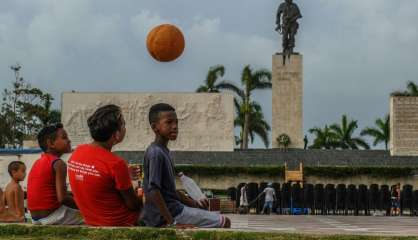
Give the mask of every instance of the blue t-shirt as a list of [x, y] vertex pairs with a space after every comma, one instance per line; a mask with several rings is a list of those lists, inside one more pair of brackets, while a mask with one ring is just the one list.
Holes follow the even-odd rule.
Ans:
[[[173, 218], [182, 212], [184, 207], [179, 198], [176, 192], [174, 164], [168, 148], [162, 145], [153, 142], [146, 150], [144, 158], [144, 178], [143, 185], [145, 198], [149, 200], [149, 195], [152, 190], [157, 189], [160, 191], [169, 211]], [[165, 221], [162, 216], [158, 207], [147, 200], [144, 206], [143, 220], [147, 226], [157, 227], [163, 225]]]

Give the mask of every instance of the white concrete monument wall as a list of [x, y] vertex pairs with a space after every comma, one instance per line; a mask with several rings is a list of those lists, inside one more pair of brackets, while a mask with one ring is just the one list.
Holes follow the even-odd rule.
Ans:
[[283, 55], [277, 54], [273, 55], [272, 72], [272, 144], [274, 148], [278, 147], [278, 143], [276, 139], [282, 134], [286, 134], [290, 137], [291, 143], [288, 147], [291, 148], [304, 148], [303, 137], [303, 55], [292, 55], [289, 61], [286, 57], [286, 64], [283, 66]]
[[121, 107], [126, 121], [127, 134], [124, 141], [115, 148], [115, 150], [134, 151], [143, 151], [154, 139], [154, 135], [149, 125], [148, 114], [150, 107], [154, 104], [163, 102], [168, 103], [175, 107], [179, 121], [179, 135], [177, 140], [170, 145], [171, 150], [184, 151], [234, 151], [234, 113], [233, 96], [228, 94], [184, 93], [62, 93], [62, 121], [71, 139], [73, 147], [79, 144], [88, 143], [92, 141], [88, 130], [87, 121], [88, 117], [99, 107], [108, 104], [114, 104]]
[[418, 97], [398, 96], [392, 96], [390, 100], [390, 135], [391, 137], [390, 146], [391, 156], [418, 156]]

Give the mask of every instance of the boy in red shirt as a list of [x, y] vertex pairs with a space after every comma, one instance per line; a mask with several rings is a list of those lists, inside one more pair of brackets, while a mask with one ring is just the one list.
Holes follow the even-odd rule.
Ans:
[[72, 197], [67, 191], [66, 179], [67, 173], [67, 164], [60, 158], [63, 154], [71, 152], [71, 142], [61, 122], [53, 125], [47, 126], [42, 129], [37, 136], [39, 145], [43, 151], [41, 158], [36, 161], [32, 167], [28, 177], [27, 192], [27, 201], [29, 210], [34, 224], [49, 225], [78, 225], [83, 223], [83, 220]]
[[126, 132], [125, 123], [121, 110], [118, 106], [112, 105], [108, 105], [100, 108], [88, 119], [88, 124], [93, 141], [92, 143], [78, 146], [69, 160], [69, 177], [71, 188], [78, 206], [87, 224], [94, 226], [133, 226], [138, 224], [142, 201], [136, 196], [131, 181], [137, 181], [137, 175], [130, 177], [127, 162], [111, 152], [113, 146], [123, 141]]

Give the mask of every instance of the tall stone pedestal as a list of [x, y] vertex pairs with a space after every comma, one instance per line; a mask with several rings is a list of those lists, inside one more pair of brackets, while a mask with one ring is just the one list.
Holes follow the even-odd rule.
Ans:
[[291, 56], [290, 60], [286, 58], [286, 64], [283, 66], [283, 55], [278, 54], [273, 55], [272, 74], [272, 144], [273, 148], [280, 147], [276, 139], [282, 134], [286, 134], [290, 137], [291, 143], [288, 147], [291, 148], [304, 148], [303, 135], [303, 56], [295, 54]]
[[392, 96], [390, 100], [390, 150], [392, 156], [418, 156], [418, 97], [402, 96]]

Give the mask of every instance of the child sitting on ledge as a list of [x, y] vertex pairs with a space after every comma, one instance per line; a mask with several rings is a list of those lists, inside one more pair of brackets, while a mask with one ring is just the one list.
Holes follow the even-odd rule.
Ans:
[[156, 227], [160, 227], [175, 226], [179, 228], [195, 226], [205, 228], [229, 228], [231, 224], [230, 220], [224, 216], [216, 213], [207, 211], [208, 204], [207, 200], [198, 202], [186, 197], [183, 193], [176, 191], [174, 163], [171, 157], [170, 151], [167, 146], [169, 142], [176, 140], [178, 132], [178, 120], [174, 107], [164, 103], [152, 106], [149, 113], [149, 122], [155, 134], [155, 141], [147, 148], [144, 158], [144, 190], [146, 202], [145, 203], [143, 220], [147, 226]]
[[28, 207], [34, 224], [49, 225], [78, 225], [84, 223], [73, 197], [67, 191], [67, 186], [66, 182], [67, 174], [67, 164], [60, 158], [63, 154], [71, 152], [71, 142], [61, 123], [44, 127], [38, 134], [38, 142], [43, 152], [40, 159], [35, 162], [29, 174], [28, 179], [27, 193], [28, 197]]
[[4, 194], [0, 191], [0, 197], [1, 201], [0, 208], [0, 222], [24, 222], [24, 193], [22, 188], [19, 183], [25, 179], [26, 175], [26, 167], [24, 163], [20, 161], [12, 161], [8, 166], [8, 171], [11, 179], [10, 183], [6, 186]]

